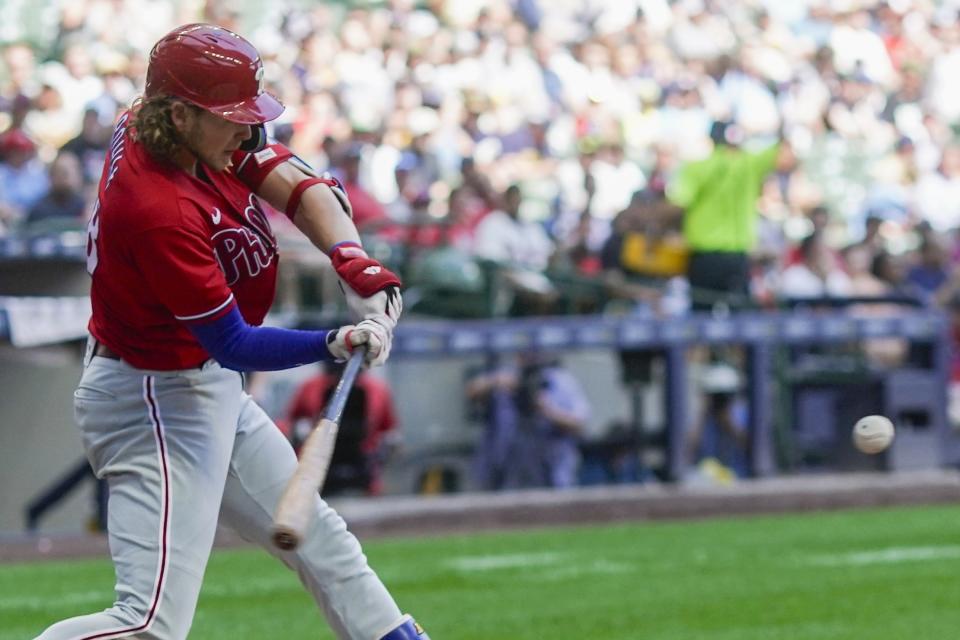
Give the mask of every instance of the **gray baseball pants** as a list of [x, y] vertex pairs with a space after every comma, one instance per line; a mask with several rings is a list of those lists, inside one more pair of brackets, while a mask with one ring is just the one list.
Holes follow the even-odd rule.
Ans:
[[371, 570], [356, 538], [348, 532], [342, 518], [319, 497], [306, 539], [295, 552], [280, 552], [269, 542], [272, 516], [283, 489], [298, 463], [291, 447], [263, 410], [243, 391], [241, 375], [209, 361], [200, 368], [178, 371], [144, 371], [120, 361], [87, 354], [87, 363], [75, 395], [75, 412], [86, 452], [97, 476], [108, 480], [109, 489], [108, 525], [110, 552], [116, 569], [116, 600], [111, 609], [58, 622], [42, 633], [37, 640], [107, 640], [117, 638], [183, 640], [188, 635], [219, 518], [247, 540], [259, 544], [293, 570], [318, 603], [339, 639], [376, 640], [402, 622], [401, 612], [375, 573]]

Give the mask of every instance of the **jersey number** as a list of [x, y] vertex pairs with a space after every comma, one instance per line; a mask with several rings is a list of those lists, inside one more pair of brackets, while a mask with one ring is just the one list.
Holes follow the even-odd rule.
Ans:
[[86, 270], [92, 276], [98, 265], [98, 250], [97, 243], [100, 228], [99, 213], [100, 203], [98, 198], [94, 203], [93, 213], [87, 225], [87, 244], [86, 251], [87, 255], [86, 264]]

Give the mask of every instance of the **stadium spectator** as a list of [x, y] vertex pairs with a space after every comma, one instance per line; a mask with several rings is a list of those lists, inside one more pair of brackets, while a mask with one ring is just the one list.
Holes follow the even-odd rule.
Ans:
[[875, 255], [871, 264], [871, 273], [887, 286], [891, 295], [914, 297], [919, 297], [919, 292], [905, 279], [906, 273], [903, 258], [886, 251], [881, 251]]
[[478, 487], [487, 490], [501, 490], [520, 483], [512, 478], [520, 470], [515, 465], [513, 446], [519, 429], [517, 408], [513, 397], [517, 378], [515, 370], [509, 367], [499, 366], [473, 376], [466, 384], [465, 393], [466, 398], [480, 416], [484, 424], [484, 429], [476, 449], [475, 471]]
[[[324, 489], [324, 495], [336, 495], [341, 493], [361, 491], [367, 495], [379, 495], [382, 490], [382, 465], [399, 445], [396, 412], [389, 386], [381, 379], [364, 371], [358, 376], [343, 412], [334, 452]], [[284, 420], [288, 437], [297, 449], [318, 421], [339, 379], [343, 366], [335, 363], [324, 363], [317, 374], [301, 383], [292, 396]]]
[[515, 366], [498, 367], [475, 376], [467, 382], [466, 399], [482, 406], [486, 427], [477, 449], [476, 465], [480, 487], [493, 490], [539, 487], [567, 488], [576, 485], [580, 458], [579, 447], [580, 436], [590, 418], [591, 410], [581, 385], [559, 360], [544, 354], [526, 353], [520, 356]]
[[653, 152], [654, 157], [647, 178], [646, 190], [660, 198], [665, 199], [667, 186], [671, 177], [676, 169], [677, 158], [670, 146], [660, 142], [660, 144], [655, 145]]
[[905, 279], [907, 286], [918, 293], [924, 300], [931, 300], [939, 289], [946, 284], [949, 276], [948, 256], [939, 238], [934, 233], [926, 233], [916, 253], [916, 261], [908, 268]]
[[[819, 234], [825, 237], [827, 233], [830, 222], [830, 216], [829, 211], [825, 206], [819, 205], [811, 209], [807, 214], [811, 229], [807, 235]], [[785, 268], [803, 261], [800, 244], [790, 248], [787, 252], [784, 262]], [[839, 253], [828, 247], [828, 249], [834, 257], [834, 261], [839, 269], [842, 265], [842, 260]]]
[[25, 42], [15, 41], [2, 46], [2, 68], [6, 72], [2, 75], [3, 80], [0, 86], [0, 107], [5, 111], [13, 111], [15, 105], [19, 105], [20, 118], [14, 117], [10, 125], [12, 129], [22, 127], [22, 117], [30, 107], [30, 101], [39, 91], [36, 76], [36, 56], [31, 46]]
[[640, 190], [633, 195], [629, 206], [619, 213], [613, 222], [611, 233], [601, 251], [601, 263], [604, 270], [604, 278], [609, 294], [647, 303], [655, 303], [659, 298], [657, 291], [666, 285], [667, 280], [684, 275], [687, 267], [687, 248], [679, 231], [679, 220], [682, 213], [654, 191]]
[[61, 147], [60, 152], [73, 154], [80, 162], [83, 172], [83, 180], [86, 185], [93, 185], [99, 182], [104, 157], [108, 147], [112, 129], [101, 124], [98, 110], [89, 107], [84, 113], [80, 132]]
[[385, 207], [390, 220], [401, 223], [408, 223], [422, 215], [430, 200], [427, 185], [418, 180], [414, 172], [416, 159], [411, 152], [399, 154], [394, 169], [394, 174], [396, 193]]
[[30, 208], [25, 220], [25, 228], [29, 230], [38, 224], [47, 221], [73, 221], [79, 224], [83, 222], [86, 204], [83, 192], [83, 178], [80, 162], [75, 155], [68, 153], [61, 153], [50, 166], [50, 186], [48, 192]]
[[[895, 292], [890, 284], [878, 278], [871, 272], [872, 256], [869, 246], [865, 244], [850, 246], [845, 252], [845, 262], [850, 280], [849, 295], [853, 297], [872, 298], [883, 298], [891, 295]], [[875, 366], [884, 367], [896, 366], [902, 363], [907, 354], [908, 345], [905, 341], [895, 338], [874, 338], [863, 342], [863, 350], [868, 362]], [[903, 307], [893, 304], [867, 302], [869, 303], [851, 305], [847, 309], [851, 315], [859, 317], [896, 315]]]
[[960, 226], [960, 144], [953, 143], [943, 148], [941, 159], [937, 168], [920, 176], [916, 184], [915, 199], [915, 207], [920, 219], [932, 225], [937, 231], [942, 232]]
[[864, 235], [860, 240], [849, 246], [851, 247], [856, 246], [863, 247], [866, 251], [869, 258], [872, 261], [874, 257], [885, 250], [885, 242], [882, 233], [884, 218], [879, 215], [875, 212], [869, 212], [864, 222]]
[[409, 226], [405, 239], [408, 245], [420, 248], [444, 246], [452, 248], [465, 256], [469, 256], [472, 252], [476, 226], [487, 212], [482, 202], [467, 183], [451, 189], [447, 199], [445, 215], [437, 220], [422, 210], [418, 212], [415, 219], [408, 221]]
[[844, 263], [850, 282], [849, 295], [856, 297], [880, 297], [889, 295], [891, 291], [890, 285], [874, 275], [871, 270], [873, 254], [868, 244], [861, 243], [848, 247], [844, 252]]
[[543, 271], [547, 266], [552, 248], [549, 238], [541, 225], [523, 220], [519, 215], [523, 199], [519, 185], [513, 184], [503, 194], [501, 207], [487, 214], [478, 225], [474, 252], [479, 257], [504, 264], [534, 271]]
[[363, 155], [363, 146], [357, 143], [350, 144], [342, 151], [337, 166], [341, 173], [344, 186], [349, 194], [353, 211], [353, 217], [358, 229], [362, 232], [376, 229], [389, 221], [386, 210], [361, 183], [361, 163]]
[[607, 222], [629, 204], [632, 194], [646, 185], [646, 179], [636, 163], [628, 161], [624, 155], [624, 148], [619, 143], [609, 143], [600, 147], [596, 157], [589, 167], [589, 171], [595, 181], [592, 189], [590, 210], [592, 215]]
[[557, 292], [554, 286], [543, 273], [548, 265], [553, 249], [553, 245], [542, 225], [521, 218], [523, 198], [519, 185], [513, 184], [502, 195], [502, 207], [486, 214], [476, 227], [473, 252], [475, 256], [494, 263], [504, 281], [507, 295], [515, 297], [514, 310], [544, 311], [556, 298]]
[[701, 411], [688, 434], [685, 445], [688, 458], [692, 464], [698, 464], [705, 460], [713, 460], [731, 470], [737, 477], [746, 477], [748, 473], [746, 456], [747, 448], [747, 424], [748, 416], [746, 403], [741, 393], [743, 386], [742, 375], [729, 363], [715, 362], [704, 367], [699, 377], [699, 386], [703, 396]]
[[838, 268], [834, 257], [826, 243], [824, 233], [812, 233], [803, 240], [800, 246], [800, 262], [786, 268], [782, 274], [779, 291], [781, 298], [796, 299], [830, 297], [848, 297], [851, 292], [851, 283], [846, 273]]
[[19, 129], [10, 129], [0, 135], [0, 225], [8, 229], [19, 224], [25, 216], [27, 211], [43, 197], [49, 186], [49, 180], [46, 168], [36, 156], [36, 145], [25, 132]]

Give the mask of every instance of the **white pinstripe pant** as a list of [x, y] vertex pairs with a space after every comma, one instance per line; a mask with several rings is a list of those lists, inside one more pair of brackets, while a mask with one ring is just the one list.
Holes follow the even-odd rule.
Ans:
[[98, 476], [106, 478], [110, 488], [108, 519], [110, 549], [116, 571], [116, 604], [103, 612], [64, 620], [47, 629], [37, 640], [107, 640], [118, 638], [182, 640], [188, 635], [219, 516], [245, 538], [264, 546], [299, 575], [339, 637], [352, 640], [374, 640], [400, 622], [402, 615], [339, 516], [317, 496], [317, 513], [304, 542], [296, 552], [277, 552], [269, 542], [274, 507], [297, 462], [292, 449], [261, 408], [242, 390], [241, 376], [210, 361], [201, 368], [174, 372], [139, 371], [121, 361], [94, 356], [85, 370], [75, 395], [75, 411], [88, 457]]

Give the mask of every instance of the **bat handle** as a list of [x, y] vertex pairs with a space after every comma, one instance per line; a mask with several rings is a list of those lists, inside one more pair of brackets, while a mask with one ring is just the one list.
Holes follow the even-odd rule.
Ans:
[[324, 418], [332, 422], [339, 423], [351, 389], [360, 371], [367, 350], [366, 346], [360, 346], [351, 354], [338, 383], [324, 411]]

